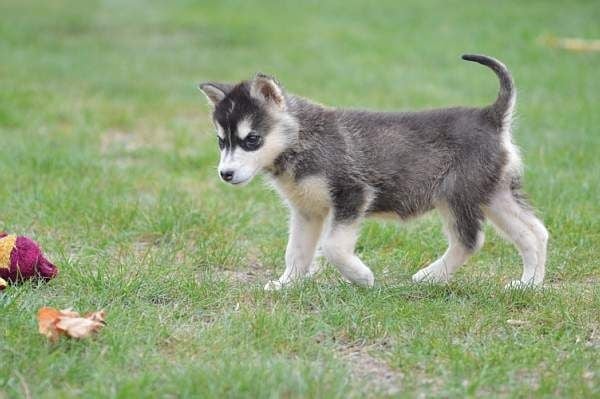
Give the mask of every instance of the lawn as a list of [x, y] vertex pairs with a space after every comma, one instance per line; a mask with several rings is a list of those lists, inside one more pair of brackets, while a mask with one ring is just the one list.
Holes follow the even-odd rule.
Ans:
[[[544, 45], [543, 36], [600, 38], [600, 8], [597, 1], [482, 1], [328, 2], [60, 1], [3, 0], [0, 4], [0, 229], [34, 237], [60, 269], [60, 275], [48, 284], [30, 283], [0, 292], [0, 397], [303, 397], [340, 398], [374, 396], [600, 397], [600, 53], [571, 53]], [[416, 286], [409, 277], [446, 250], [437, 215], [404, 224], [366, 222], [357, 250], [376, 275], [376, 288], [363, 289], [343, 283], [330, 265], [316, 279], [279, 292], [263, 292], [262, 285], [282, 273], [288, 214], [275, 193], [258, 179], [242, 190], [219, 183], [216, 172], [218, 153], [208, 105], [195, 84], [204, 80], [233, 81], [251, 77], [257, 70], [276, 75], [288, 90], [327, 104], [392, 110], [491, 103], [497, 93], [497, 79], [488, 69], [459, 59], [464, 52], [482, 52], [499, 58], [512, 69], [519, 91], [516, 135], [526, 163], [525, 186], [551, 234], [545, 289], [532, 291], [504, 291], [503, 284], [521, 274], [520, 255], [488, 227], [486, 245], [447, 286]], [[109, 323], [95, 339], [49, 344], [37, 331], [35, 313], [43, 305], [86, 311], [105, 308]]]

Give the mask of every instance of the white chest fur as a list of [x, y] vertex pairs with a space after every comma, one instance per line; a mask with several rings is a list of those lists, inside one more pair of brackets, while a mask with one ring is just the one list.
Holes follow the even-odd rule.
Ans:
[[325, 216], [331, 207], [331, 199], [328, 187], [326, 182], [322, 177], [316, 176], [311, 176], [301, 179], [297, 183], [289, 174], [284, 174], [272, 180], [273, 185], [284, 199], [291, 206], [308, 214], [319, 215]]

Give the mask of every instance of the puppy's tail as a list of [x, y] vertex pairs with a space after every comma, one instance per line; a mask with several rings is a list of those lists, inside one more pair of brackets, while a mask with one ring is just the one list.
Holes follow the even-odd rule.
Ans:
[[489, 107], [493, 118], [499, 127], [503, 128], [510, 124], [516, 99], [516, 91], [512, 77], [510, 73], [504, 64], [494, 58], [482, 55], [473, 55], [467, 54], [462, 56], [462, 59], [479, 63], [488, 67], [493, 70], [500, 80], [500, 88], [498, 96], [494, 104]]

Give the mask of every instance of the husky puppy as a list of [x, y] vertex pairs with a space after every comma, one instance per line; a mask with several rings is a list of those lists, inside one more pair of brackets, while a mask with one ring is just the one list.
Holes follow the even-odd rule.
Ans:
[[480, 108], [459, 107], [411, 112], [377, 112], [326, 107], [286, 92], [274, 78], [261, 74], [237, 84], [207, 82], [198, 86], [214, 106], [213, 115], [220, 151], [219, 173], [222, 180], [233, 185], [244, 185], [260, 172], [266, 173], [289, 206], [291, 214], [289, 240], [285, 255], [286, 270], [279, 279], [268, 283], [264, 289], [276, 289], [312, 274], [313, 259], [319, 242], [326, 258], [351, 282], [368, 287], [374, 284], [374, 274], [354, 252], [361, 223], [365, 217], [390, 216], [405, 219], [420, 215], [435, 208], [442, 218], [449, 245], [443, 256], [413, 275], [414, 282], [446, 282], [467, 259], [482, 247], [484, 240], [482, 225], [486, 218], [519, 249], [523, 262], [523, 272], [520, 280], [513, 281], [509, 286], [541, 285], [544, 277], [548, 232], [527, 202], [521, 190], [521, 163], [519, 153], [511, 138], [511, 123], [517, 94], [510, 73], [500, 61], [481, 55], [464, 55], [462, 59], [479, 63], [490, 68], [500, 80], [499, 94], [494, 104]]

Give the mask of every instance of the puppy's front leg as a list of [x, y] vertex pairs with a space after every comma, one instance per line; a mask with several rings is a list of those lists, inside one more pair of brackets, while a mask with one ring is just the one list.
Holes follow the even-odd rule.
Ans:
[[360, 259], [354, 252], [360, 225], [360, 219], [353, 222], [343, 222], [333, 221], [328, 232], [326, 233], [323, 245], [323, 250], [326, 258], [334, 265], [335, 265], [345, 278], [351, 282], [367, 287], [372, 287], [374, 283], [374, 277], [372, 272]]
[[308, 275], [318, 242], [323, 228], [324, 218], [320, 216], [311, 215], [307, 215], [293, 208], [291, 214], [289, 239], [285, 256], [286, 268], [282, 276], [277, 280], [273, 280], [266, 284], [265, 290], [276, 290], [282, 288], [283, 286]]

